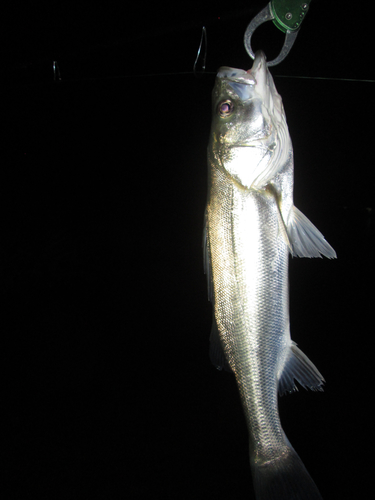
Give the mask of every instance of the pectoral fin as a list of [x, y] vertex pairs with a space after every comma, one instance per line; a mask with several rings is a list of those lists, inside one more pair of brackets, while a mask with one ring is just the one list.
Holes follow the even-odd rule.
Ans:
[[323, 255], [331, 259], [337, 257], [335, 250], [331, 247], [322, 234], [299, 209], [293, 206], [288, 220], [287, 229], [289, 239], [292, 249], [291, 255], [301, 257], [322, 257]]
[[265, 188], [265, 192], [273, 197], [276, 203], [278, 219], [278, 223], [279, 233], [287, 246], [288, 246], [290, 253], [293, 254], [292, 246], [290, 241], [287, 227], [284, 220], [281, 208], [281, 197], [273, 184], [269, 183]]
[[289, 238], [287, 227], [284, 221], [281, 211], [279, 203], [277, 203], [278, 213], [277, 211], [278, 217], [278, 226], [282, 237], [288, 247], [289, 250], [291, 254], [293, 254], [293, 250], [292, 245]]

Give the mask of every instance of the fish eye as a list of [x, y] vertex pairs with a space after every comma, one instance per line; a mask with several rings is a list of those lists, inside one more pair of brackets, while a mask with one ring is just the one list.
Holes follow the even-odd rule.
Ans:
[[221, 102], [218, 107], [218, 112], [221, 117], [225, 117], [229, 116], [233, 113], [234, 107], [233, 103], [229, 100], [224, 100], [226, 101]]

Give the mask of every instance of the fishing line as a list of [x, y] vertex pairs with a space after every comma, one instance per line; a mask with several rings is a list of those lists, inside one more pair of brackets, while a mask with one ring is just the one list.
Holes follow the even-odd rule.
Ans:
[[[201, 37], [197, 53], [193, 67], [193, 71], [189, 71], [169, 72], [125, 75], [117, 75], [97, 77], [63, 79], [61, 75], [59, 65], [55, 59], [52, 63], [52, 70], [53, 78], [52, 82], [50, 81], [27, 83], [23, 85], [13, 87], [13, 89], [22, 88], [30, 86], [34, 86], [54, 84], [88, 82], [133, 78], [145, 78], [169, 76], [189, 75], [193, 74], [196, 78], [200, 78], [205, 75], [216, 75], [217, 72], [211, 71], [206, 71], [207, 49], [207, 31], [205, 26], [202, 26]], [[296, 79], [352, 82], [375, 83], [375, 79], [346, 78], [317, 76], [287, 75], [279, 75], [277, 74], [273, 77], [280, 78], [287, 78]], [[198, 66], [200, 59], [202, 62], [198, 70]]]
[[[218, 72], [210, 71], [206, 71], [207, 49], [207, 31], [205, 26], [202, 26], [201, 37], [197, 53], [193, 67], [193, 71], [168, 72], [140, 74], [103, 76], [96, 77], [64, 79], [61, 74], [57, 60], [52, 61], [52, 70], [53, 80], [25, 83], [22, 85], [4, 85], [9, 89], [13, 89], [37, 86], [42, 86], [51, 84], [60, 84], [85, 82], [134, 78], [144, 78], [170, 76], [187, 75], [193, 74], [196, 78], [200, 78], [205, 75], [216, 75]], [[337, 81], [348, 82], [375, 83], [375, 79], [348, 78], [316, 76], [286, 75], [275, 74], [274, 77], [279, 78], [288, 78], [295, 79], [316, 80]], [[198, 66], [200, 59], [202, 63], [199, 70]]]
[[275, 77], [286, 78], [303, 79], [322, 80], [339, 81], [358, 82], [362, 82], [375, 83], [375, 80], [369, 79], [346, 78], [331, 77], [311, 76], [305, 76], [283, 75], [274, 75]]
[[[191, 71], [171, 72], [143, 74], [126, 75], [103, 77], [97, 77], [84, 79], [70, 80], [65, 80], [65, 82], [82, 81], [100, 80], [111, 79], [119, 79], [149, 77], [175, 76], [178, 75], [187, 75], [191, 74], [196, 76], [196, 71], [195, 70]], [[375, 80], [367, 79], [343, 78], [334, 77], [308, 76], [284, 75], [273, 75], [274, 77], [281, 78], [306, 79], [316, 80], [339, 81], [358, 82], [362, 82], [375, 83]], [[218, 71], [205, 71], [205, 75], [216, 75]]]
[[[137, 74], [96, 77], [63, 79], [59, 73], [54, 73], [52, 81], [35, 82], [19, 85], [9, 86], [7, 90], [15, 90], [28, 87], [42, 86], [46, 86], [58, 84], [60, 86], [72, 83], [80, 83], [100, 81], [111, 80], [115, 80], [137, 78], [157, 78], [171, 76], [183, 76], [192, 75], [198, 78], [200, 78], [205, 75], [216, 75], [218, 71], [206, 71], [203, 65], [201, 71], [196, 69], [196, 61], [195, 61], [193, 71], [166, 72], [158, 73]], [[275, 78], [312, 80], [352, 82], [375, 83], [375, 80], [371, 79], [345, 78], [332, 77], [312, 76], [284, 75], [275, 74]]]

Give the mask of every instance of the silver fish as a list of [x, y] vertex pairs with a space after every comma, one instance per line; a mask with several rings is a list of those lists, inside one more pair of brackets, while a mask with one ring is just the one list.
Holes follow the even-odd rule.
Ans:
[[317, 488], [281, 427], [278, 409], [278, 395], [296, 390], [295, 379], [305, 388], [322, 391], [323, 376], [291, 339], [289, 325], [288, 254], [303, 257], [336, 257], [336, 253], [316, 228], [293, 204], [293, 151], [281, 98], [277, 92], [263, 53], [257, 52], [251, 71], [224, 67], [220, 67], [213, 92], [213, 117], [208, 151], [209, 183], [204, 235], [205, 271], [208, 277], [209, 297], [213, 304], [213, 326], [210, 339], [210, 357], [218, 369], [227, 368], [235, 374], [249, 431], [250, 463], [257, 500], [317, 500], [322, 498]]

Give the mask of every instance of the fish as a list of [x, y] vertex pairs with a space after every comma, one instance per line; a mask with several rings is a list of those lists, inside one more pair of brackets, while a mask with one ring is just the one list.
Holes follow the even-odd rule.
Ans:
[[289, 256], [336, 258], [336, 252], [312, 223], [293, 203], [293, 149], [282, 100], [277, 91], [263, 52], [258, 50], [250, 71], [222, 66], [218, 71], [212, 95], [212, 120], [208, 151], [208, 193], [205, 214], [204, 241], [204, 266], [207, 277], [209, 299], [212, 303], [213, 321], [210, 339], [210, 358], [216, 368], [234, 372], [248, 428], [250, 464], [256, 500], [322, 500], [318, 489], [286, 435], [281, 425], [278, 407], [278, 396], [297, 390], [296, 381], [304, 388], [322, 392], [325, 380], [317, 368], [292, 340], [290, 335], [288, 274]]

